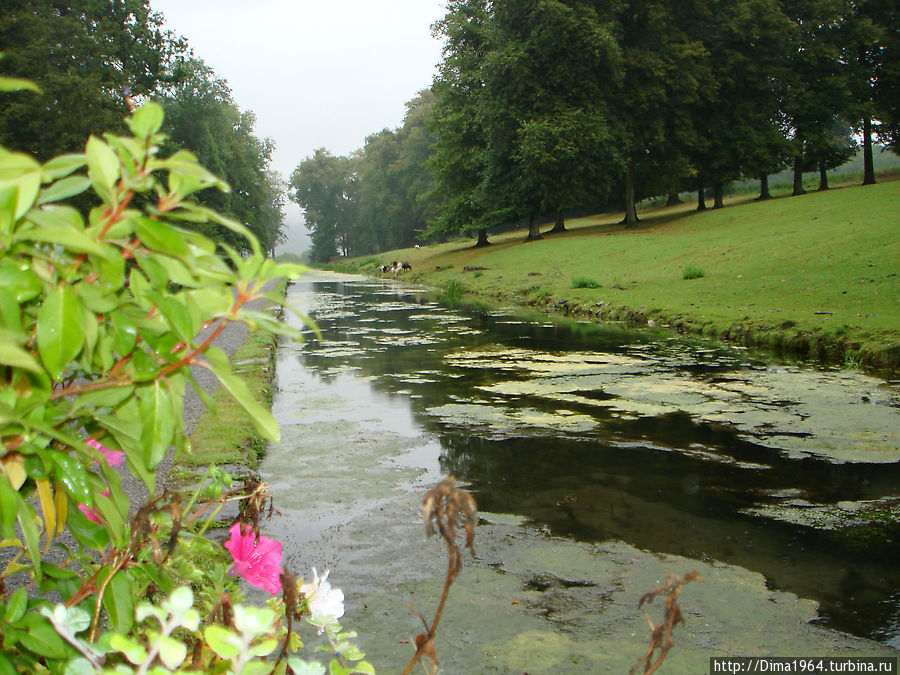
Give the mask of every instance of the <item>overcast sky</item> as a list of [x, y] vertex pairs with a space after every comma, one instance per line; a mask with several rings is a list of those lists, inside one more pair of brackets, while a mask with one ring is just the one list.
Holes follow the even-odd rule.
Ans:
[[[257, 117], [256, 135], [273, 139], [276, 144], [272, 167], [288, 179], [295, 166], [322, 146], [338, 156], [362, 147], [366, 136], [383, 129], [401, 126], [406, 103], [430, 84], [441, 56], [441, 42], [431, 35], [430, 26], [444, 15], [443, 0], [149, 0], [152, 8], [165, 14], [168, 27], [187, 38], [195, 53], [229, 83], [239, 108], [253, 111]], [[297, 252], [308, 246], [297, 207], [289, 202], [287, 222], [291, 241], [283, 248]]]

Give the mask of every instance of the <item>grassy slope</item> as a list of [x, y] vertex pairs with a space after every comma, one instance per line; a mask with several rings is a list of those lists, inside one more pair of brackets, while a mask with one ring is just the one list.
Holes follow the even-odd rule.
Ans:
[[[695, 213], [691, 204], [643, 213], [639, 228], [628, 231], [618, 224], [621, 214], [570, 220], [569, 232], [524, 244], [524, 230], [492, 238], [493, 247], [471, 249], [471, 240], [396, 252], [351, 261], [356, 270], [373, 273], [376, 265], [398, 258], [411, 262], [414, 272], [406, 277], [441, 289], [454, 281], [473, 293], [501, 300], [562, 310], [575, 315], [601, 312], [603, 318], [670, 323], [678, 328], [837, 359], [856, 358], [880, 367], [898, 367], [900, 358], [900, 181], [887, 181], [874, 186], [852, 187], [756, 203], [744, 196], [724, 209]], [[704, 277], [687, 281], [681, 277], [687, 265], [702, 269]], [[573, 288], [573, 279], [593, 279], [599, 288]], [[465, 272], [466, 266], [488, 269]]]

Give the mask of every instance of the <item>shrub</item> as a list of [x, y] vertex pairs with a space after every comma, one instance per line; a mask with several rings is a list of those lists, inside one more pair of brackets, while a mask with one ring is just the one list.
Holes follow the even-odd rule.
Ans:
[[[0, 477], [0, 547], [7, 563], [0, 573], [0, 589], [21, 586], [0, 598], [0, 672], [73, 673], [167, 673], [188, 666], [188, 645], [192, 645], [191, 668], [216, 672], [325, 672], [294, 655], [300, 641], [293, 634], [292, 616], [304, 614], [326, 633], [345, 671], [374, 672], [341, 631], [342, 596], [322, 578], [300, 587], [281, 562], [281, 545], [259, 534], [259, 512], [269, 499], [265, 484], [251, 477], [235, 487], [230, 476], [212, 466], [191, 495], [155, 491], [156, 468], [172, 445], [184, 451], [182, 402], [187, 385], [196, 386], [190, 368], [201, 359], [245, 411], [262, 437], [275, 441], [280, 433], [274, 419], [233, 372], [225, 353], [211, 344], [229, 322], [245, 322], [256, 332], [300, 336], [270, 314], [246, 309], [249, 302], [263, 296], [278, 302], [278, 293], [265, 291], [266, 282], [299, 276], [304, 268], [267, 260], [255, 238], [240, 224], [192, 201], [190, 196], [208, 187], [228, 188], [185, 150], [160, 158], [162, 107], [148, 102], [126, 120], [132, 135], [90, 137], [83, 153], [60, 156], [41, 165], [30, 156], [0, 149]], [[232, 572], [275, 595], [268, 608], [243, 605], [236, 579], [227, 577], [223, 547], [200, 536], [227, 500], [240, 501], [243, 521], [232, 526]], [[251, 254], [245, 257], [191, 229], [197, 223], [217, 223], [247, 238]], [[146, 485], [151, 497], [144, 505], [131, 504], [114, 467], [122, 463]], [[74, 537], [61, 564], [52, 564], [44, 555], [64, 529]], [[83, 213], [66, 201], [97, 204]], [[45, 598], [53, 593], [63, 601], [54, 605]], [[279, 659], [265, 662], [284, 643]], [[26, 583], [38, 590], [29, 598]]]

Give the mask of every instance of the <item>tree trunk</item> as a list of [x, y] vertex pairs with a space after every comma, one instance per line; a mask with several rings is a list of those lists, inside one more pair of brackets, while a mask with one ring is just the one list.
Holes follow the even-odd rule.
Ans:
[[625, 212], [624, 223], [627, 228], [633, 228], [637, 226], [638, 219], [636, 213], [633, 163], [629, 161], [626, 169]]
[[673, 192], [668, 194], [666, 205], [667, 207], [677, 205], [683, 203], [679, 196], [678, 192]]
[[531, 213], [529, 220], [529, 230], [528, 235], [525, 241], [528, 242], [542, 239], [537, 213]]
[[698, 193], [698, 198], [697, 211], [703, 211], [707, 208], [705, 200], [705, 191], [703, 182], [701, 177], [699, 180]]
[[566, 232], [564, 211], [557, 211], [556, 216], [554, 227], [548, 233], [555, 233]]
[[724, 207], [724, 185], [720, 182], [716, 182], [714, 185], [714, 204], [713, 209], [719, 209]]
[[871, 117], [864, 118], [863, 133], [864, 179], [862, 185], [869, 185], [876, 183], [874, 170], [874, 166], [872, 142], [872, 130]]
[[818, 191], [824, 191], [829, 189], [826, 165], [822, 162], [819, 167], [820, 181]]
[[477, 248], [492, 245], [488, 240], [488, 234], [486, 228], [480, 228], [478, 232], [478, 238], [475, 247]]
[[771, 199], [771, 196], [769, 187], [768, 174], [763, 174], [759, 177], [760, 185], [760, 193], [756, 200], [764, 200]]
[[803, 187], [802, 170], [802, 159], [799, 155], [794, 158], [793, 177], [793, 189], [792, 196], [802, 195], [806, 192]]

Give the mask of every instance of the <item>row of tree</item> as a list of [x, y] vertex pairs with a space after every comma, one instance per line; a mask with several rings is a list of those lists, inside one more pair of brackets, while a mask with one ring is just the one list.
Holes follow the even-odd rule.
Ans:
[[[423, 112], [434, 141], [427, 161], [432, 177], [384, 152], [387, 146], [397, 148], [406, 129], [373, 135], [359, 153], [349, 158], [332, 158], [323, 150], [299, 165], [292, 178], [292, 197], [307, 210], [307, 224], [313, 232], [313, 258], [324, 259], [336, 252], [360, 254], [413, 243], [415, 236], [477, 231], [483, 243], [489, 230], [515, 223], [529, 223], [529, 239], [539, 238], [538, 221], [555, 214], [558, 229], [564, 228], [562, 214], [573, 209], [625, 205], [625, 225], [637, 223], [636, 203], [646, 197], [698, 190], [698, 208], [706, 208], [705, 190], [712, 190], [715, 207], [721, 206], [725, 185], [738, 178], [760, 178], [762, 198], [768, 197], [767, 176], [791, 165], [795, 175], [795, 195], [803, 191], [801, 172], [832, 168], [846, 161], [861, 137], [866, 157], [864, 183], [874, 182], [872, 140], [898, 148], [900, 59], [896, 0], [450, 0], [446, 16], [434, 28], [445, 40], [444, 58]], [[326, 159], [340, 166], [326, 195], [312, 169]], [[330, 210], [324, 204], [337, 198], [344, 207]]]
[[[162, 14], [152, 11], [149, 0], [81, 0], [72, 3], [55, 0], [5, 0], [0, 19], [0, 48], [4, 52], [0, 67], [1, 74], [28, 79], [38, 84], [42, 92], [0, 93], [0, 143], [5, 147], [30, 153], [42, 160], [64, 153], [81, 151], [88, 136], [109, 131], [125, 133], [124, 118], [128, 112], [126, 97], [138, 102], [152, 98], [162, 103], [166, 111], [167, 153], [183, 147], [196, 153], [200, 161], [231, 185], [231, 194], [208, 190], [198, 197], [209, 206], [245, 224], [269, 250], [282, 240], [284, 186], [270, 167], [273, 144], [254, 135], [254, 116], [237, 108], [226, 82], [192, 55], [187, 41], [165, 28]], [[218, 227], [206, 234], [241, 250], [246, 244], [227, 229]]]
[[435, 138], [430, 128], [434, 107], [434, 97], [429, 89], [406, 104], [407, 110], [402, 127], [395, 130], [385, 129], [366, 138], [364, 147], [349, 156], [334, 156], [322, 147], [300, 163], [293, 173], [290, 183], [290, 198], [305, 210], [305, 220], [311, 232], [311, 259], [323, 262], [338, 253], [345, 255], [375, 252], [410, 246], [437, 216], [439, 204], [434, 194], [432, 173], [427, 165]]

